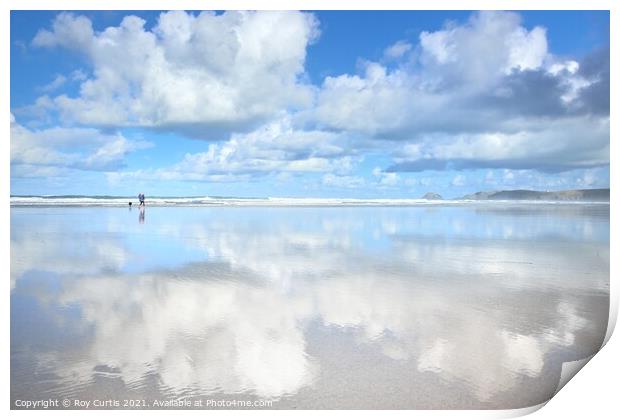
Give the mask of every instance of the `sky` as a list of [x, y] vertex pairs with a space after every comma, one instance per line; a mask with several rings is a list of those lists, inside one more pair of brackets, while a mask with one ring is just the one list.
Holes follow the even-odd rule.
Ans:
[[417, 198], [430, 191], [451, 198], [478, 191], [513, 189], [553, 190], [609, 187], [609, 12], [580, 11], [474, 12], [460, 11], [182, 12], [129, 11], [11, 11], [10, 105], [11, 109], [11, 195], [100, 195], [195, 196]]

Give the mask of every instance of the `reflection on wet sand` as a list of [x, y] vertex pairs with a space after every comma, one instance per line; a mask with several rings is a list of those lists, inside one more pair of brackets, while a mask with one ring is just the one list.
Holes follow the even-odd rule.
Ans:
[[[116, 209], [84, 209], [98, 214], [100, 225], [64, 228], [71, 211], [48, 216], [40, 237], [57, 245], [52, 247], [36, 240], [33, 229], [13, 229], [12, 236], [12, 282], [12, 398], [83, 397], [155, 398], [180, 396], [234, 398], [241, 396], [275, 399], [275, 408], [518, 408], [548, 400], [557, 386], [562, 362], [589, 356], [601, 345], [607, 322], [609, 279], [608, 210], [595, 207], [590, 212], [567, 214], [564, 223], [552, 218], [553, 208], [537, 215], [458, 208], [427, 211], [420, 209], [342, 209], [291, 209], [274, 213], [267, 209], [236, 209], [237, 213], [199, 209], [150, 209], [149, 230], [133, 232]], [[13, 209], [12, 224], [22, 227], [37, 220], [30, 209]], [[142, 231], [145, 240], [167, 238], [158, 251], [131, 242]], [[202, 258], [172, 259], [169, 254], [180, 253], [181, 243], [201, 252]], [[88, 230], [93, 236], [79, 256], [71, 239]], [[151, 258], [153, 265], [136, 272], [129, 269], [134, 259]], [[23, 332], [28, 325], [38, 325], [44, 333]], [[540, 223], [540, 217], [553, 219], [555, 223]]]

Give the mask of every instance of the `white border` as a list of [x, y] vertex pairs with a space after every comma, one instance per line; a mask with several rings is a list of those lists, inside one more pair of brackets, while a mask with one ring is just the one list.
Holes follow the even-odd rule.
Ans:
[[[239, 0], [221, 1], [175, 0], [106, 0], [3, 0], [1, 4], [0, 30], [2, 34], [0, 53], [2, 59], [1, 86], [2, 98], [0, 115], [5, 115], [0, 121], [2, 128], [2, 176], [0, 183], [0, 192], [5, 200], [1, 217], [4, 235], [2, 256], [5, 275], [9, 269], [10, 255], [10, 211], [9, 201], [10, 189], [9, 100], [10, 78], [9, 72], [10, 46], [10, 10], [159, 10], [182, 9], [198, 10], [251, 9], [275, 10], [282, 9], [318, 10], [368, 10], [381, 9], [404, 10], [482, 10], [486, 9], [521, 10], [611, 10], [610, 34], [611, 56], [611, 103], [612, 115], [610, 144], [612, 161], [616, 160], [618, 139], [616, 121], [618, 102], [616, 75], [620, 75], [618, 47], [618, 8], [612, 0], [566, 1], [540, 0], [460, 0], [408, 1], [388, 0], [360, 2], [337, 0], [277, 0], [261, 1]], [[171, 416], [233, 418], [248, 416], [259, 418], [288, 418], [292, 415], [303, 418], [330, 417], [338, 418], [349, 415], [365, 417], [377, 414], [396, 418], [493, 418], [510, 417], [527, 414], [533, 409], [497, 411], [355, 411], [349, 414], [338, 411], [250, 411], [246, 412], [220, 411], [206, 413], [201, 411], [168, 412], [158, 411], [139, 412], [77, 411], [9, 411], [10, 384], [10, 352], [9, 348], [10, 298], [8, 275], [6, 275], [2, 325], [5, 339], [1, 354], [5, 376], [0, 392], [5, 408], [12, 416], [30, 418], [41, 415], [52, 418], [71, 418], [86, 416], [96, 418], [106, 418], [117, 415], [123, 417], [135, 414], [161, 418]], [[549, 402], [548, 406], [529, 417], [539, 419], [592, 416], [596, 418], [609, 418], [611, 413], [619, 413], [617, 401], [620, 346], [618, 337], [612, 337], [598, 355]], [[618, 269], [617, 259], [611, 258], [611, 303], [609, 337], [618, 316], [618, 281], [614, 280]], [[612, 213], [610, 255], [618, 255], [618, 223]], [[618, 186], [618, 173], [612, 164], [610, 171], [610, 183]], [[615, 209], [619, 198], [616, 189], [611, 188], [611, 210]]]
[[355, 2], [343, 0], [205, 0], [151, 0], [147, 2], [136, 0], [47, 0], [5, 0], [4, 3], [8, 9], [19, 10], [139, 10], [253, 10], [373, 10], [381, 9], [396, 10], [482, 10], [487, 9], [510, 10], [613, 10], [613, 0], [565, 0], [560, 2], [551, 0], [435, 0], [431, 2], [420, 0], [374, 0]]

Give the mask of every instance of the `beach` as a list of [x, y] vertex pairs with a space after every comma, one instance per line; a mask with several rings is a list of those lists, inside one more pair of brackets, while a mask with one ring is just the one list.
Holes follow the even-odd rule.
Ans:
[[12, 202], [11, 212], [11, 406], [23, 400], [140, 401], [140, 406], [125, 407], [112, 404], [98, 408], [177, 408], [169, 401], [269, 401], [273, 409], [391, 408], [396, 409], [507, 409], [528, 407], [548, 400], [555, 393], [564, 362], [585, 358], [598, 351], [605, 335], [609, 308], [609, 203], [438, 202], [374, 203], [313, 202], [299, 205], [269, 202], [174, 202], [150, 206], [148, 196], [146, 209], [128, 208], [121, 198], [109, 204]]

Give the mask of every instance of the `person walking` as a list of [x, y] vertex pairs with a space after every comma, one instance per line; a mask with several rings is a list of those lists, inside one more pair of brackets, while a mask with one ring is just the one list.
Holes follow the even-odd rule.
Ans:
[[140, 204], [138, 205], [143, 206], [145, 205], [145, 196], [143, 192], [139, 193], [138, 197]]

